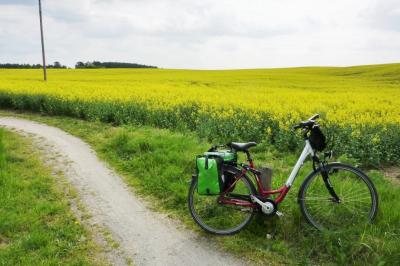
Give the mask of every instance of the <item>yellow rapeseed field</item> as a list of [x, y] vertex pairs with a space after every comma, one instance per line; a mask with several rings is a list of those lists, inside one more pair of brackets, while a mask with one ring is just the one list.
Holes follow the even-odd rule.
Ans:
[[[400, 64], [388, 64], [342, 68], [324, 67], [314, 67], [279, 69], [231, 70], [217, 71], [153, 69], [111, 69], [49, 70], [47, 82], [41, 81], [41, 70], [0, 70], [0, 103], [3, 107], [20, 108], [56, 114], [63, 114], [120, 123], [131, 122], [166, 127], [186, 127], [207, 135], [223, 135], [224, 130], [236, 131], [228, 136], [263, 138], [262, 134], [268, 135], [289, 129], [291, 125], [315, 113], [321, 113], [326, 124], [339, 126], [342, 128], [351, 127], [353, 131], [345, 133], [357, 139], [366, 127], [375, 129], [369, 138], [376, 143], [381, 142], [383, 132], [389, 127], [400, 127]], [[212, 129], [207, 134], [203, 124]]]

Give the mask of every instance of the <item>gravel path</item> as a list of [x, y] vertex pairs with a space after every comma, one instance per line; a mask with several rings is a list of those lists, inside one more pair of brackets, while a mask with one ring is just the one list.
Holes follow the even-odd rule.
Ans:
[[[114, 240], [120, 245], [121, 255], [132, 259], [135, 265], [241, 265], [244, 263], [221, 251], [215, 245], [210, 243], [205, 239], [190, 231], [183, 228], [183, 226], [161, 214], [150, 211], [144, 202], [136, 197], [119, 176], [105, 166], [103, 162], [99, 160], [92, 149], [83, 141], [57, 128], [27, 120], [8, 117], [0, 117], [0, 126], [37, 136], [43, 139], [41, 149], [50, 149], [53, 154], [65, 158], [69, 163], [61, 165], [62, 172], [77, 191], [81, 201], [97, 224], [107, 229], [111, 234]], [[126, 260], [115, 260], [111, 262], [116, 265], [124, 264]]]

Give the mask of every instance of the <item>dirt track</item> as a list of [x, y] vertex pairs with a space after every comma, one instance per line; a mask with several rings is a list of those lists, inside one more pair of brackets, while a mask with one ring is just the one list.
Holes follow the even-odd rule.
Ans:
[[[61, 170], [72, 185], [78, 192], [81, 201], [97, 223], [108, 230], [111, 234], [114, 240], [118, 242], [122, 252], [121, 256], [131, 258], [136, 265], [242, 265], [242, 262], [221, 251], [208, 241], [185, 229], [178, 223], [167, 218], [161, 214], [150, 211], [142, 201], [135, 196], [118, 175], [106, 167], [104, 163], [97, 158], [93, 150], [81, 140], [57, 128], [22, 119], [7, 117], [0, 117], [0, 126], [35, 135], [42, 138], [41, 147], [61, 156], [70, 163], [61, 166]], [[114, 260], [112, 264], [121, 264], [121, 260]]]

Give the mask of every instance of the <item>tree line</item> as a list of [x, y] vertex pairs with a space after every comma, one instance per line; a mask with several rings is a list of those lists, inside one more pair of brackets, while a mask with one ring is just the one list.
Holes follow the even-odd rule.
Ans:
[[[84, 68], [157, 68], [156, 66], [152, 66], [148, 65], [134, 63], [116, 62], [99, 62], [101, 61], [83, 62], [80, 61], [75, 64], [75, 68], [83, 69]], [[28, 64], [6, 63], [0, 63], [0, 68], [19, 69], [37, 69], [42, 68], [42, 64]], [[61, 64], [61, 63], [57, 61], [52, 64], [48, 65], [46, 65], [46, 68], [67, 68], [66, 66]]]
[[[3, 63], [5, 64], [0, 63], [0, 68], [19, 69], [37, 69], [42, 68], [42, 65], [40, 64], [26, 64], [8, 63]], [[52, 64], [46, 65], [46, 68], [57, 68], [55, 69], [62, 68], [67, 68], [66, 66], [61, 64], [61, 63], [57, 61]]]
[[75, 64], [75, 68], [157, 68], [156, 66], [152, 66], [148, 65], [134, 63], [116, 62], [99, 62], [101, 61], [83, 62], [80, 61]]

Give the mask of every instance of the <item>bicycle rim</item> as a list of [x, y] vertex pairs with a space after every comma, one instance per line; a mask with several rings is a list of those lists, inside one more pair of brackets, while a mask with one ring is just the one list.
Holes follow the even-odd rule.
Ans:
[[[208, 232], [216, 234], [225, 235], [236, 233], [249, 223], [254, 214], [254, 209], [250, 207], [244, 207], [225, 204], [221, 204], [217, 202], [219, 195], [199, 195], [197, 192], [197, 180], [194, 180], [189, 192], [189, 206], [192, 216], [198, 225]], [[245, 195], [250, 195], [255, 193], [254, 190], [247, 179], [241, 178], [236, 184], [233, 191], [230, 193]]]
[[327, 167], [330, 182], [339, 198], [340, 202], [336, 202], [330, 194], [325, 186], [323, 179], [319, 171], [310, 176], [305, 182], [304, 186], [301, 191], [300, 200], [302, 210], [307, 219], [312, 225], [321, 230], [327, 230], [340, 231], [349, 229], [371, 220], [375, 217], [377, 209], [377, 196], [375, 188], [369, 178], [361, 173], [357, 169], [341, 164], [332, 164]]

